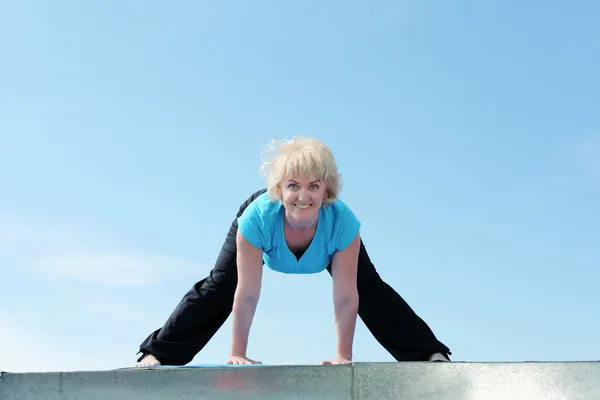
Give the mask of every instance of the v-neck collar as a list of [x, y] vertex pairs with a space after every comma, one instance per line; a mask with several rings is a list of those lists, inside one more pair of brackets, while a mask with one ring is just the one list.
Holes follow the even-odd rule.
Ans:
[[281, 214], [279, 220], [279, 231], [280, 239], [285, 250], [288, 256], [293, 258], [296, 264], [300, 264], [307, 255], [315, 245], [315, 240], [317, 237], [320, 228], [322, 224], [321, 221], [322, 217], [321, 212], [323, 210], [319, 210], [319, 214], [316, 227], [315, 232], [311, 241], [307, 248], [304, 251], [301, 257], [299, 258], [292, 252], [287, 243], [285, 235], [285, 207], [281, 207]]

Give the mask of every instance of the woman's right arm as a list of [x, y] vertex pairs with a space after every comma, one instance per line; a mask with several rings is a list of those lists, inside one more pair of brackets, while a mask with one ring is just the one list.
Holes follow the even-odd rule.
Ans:
[[237, 249], [237, 262], [238, 280], [234, 300], [232, 314], [233, 333], [232, 340], [231, 356], [228, 363], [232, 364], [245, 363], [260, 363], [256, 361], [248, 359], [246, 355], [250, 328], [260, 296], [263, 266], [262, 257], [263, 253], [262, 249], [256, 248], [246, 240], [238, 229], [236, 237]]

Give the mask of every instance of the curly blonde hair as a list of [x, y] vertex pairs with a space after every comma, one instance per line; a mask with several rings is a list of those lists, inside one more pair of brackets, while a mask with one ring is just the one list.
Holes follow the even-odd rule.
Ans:
[[262, 153], [262, 164], [260, 168], [266, 179], [269, 198], [273, 201], [281, 201], [280, 184], [286, 179], [294, 175], [299, 175], [324, 182], [326, 186], [326, 196], [323, 204], [331, 204], [337, 200], [341, 189], [341, 178], [332, 152], [322, 141], [312, 138], [307, 138], [300, 136], [295, 136], [290, 140], [271, 140]]

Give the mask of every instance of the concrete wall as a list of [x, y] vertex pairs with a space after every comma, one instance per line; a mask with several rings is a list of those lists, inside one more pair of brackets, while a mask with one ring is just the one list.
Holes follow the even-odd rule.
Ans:
[[335, 400], [340, 399], [373, 400], [402, 399], [477, 400], [511, 400], [600, 399], [600, 362], [546, 363], [455, 363], [360, 363], [349, 366], [258, 366], [230, 368], [226, 367], [141, 370], [131, 369], [91, 372], [35, 373], [3, 373], [0, 377], [0, 400], [83, 400], [168, 399], [187, 400], [220, 399]]

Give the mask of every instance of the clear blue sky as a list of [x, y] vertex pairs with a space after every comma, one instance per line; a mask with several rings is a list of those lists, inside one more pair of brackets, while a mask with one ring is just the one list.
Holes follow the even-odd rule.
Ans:
[[[321, 138], [334, 150], [345, 182], [342, 196], [363, 223], [362, 235], [381, 276], [399, 292], [461, 361], [582, 360], [599, 359], [600, 253], [600, 46], [597, 23], [600, 5], [592, 1], [466, 2], [229, 1], [189, 3], [133, 2], [22, 1], [5, 3], [0, 13], [0, 295], [0, 370], [104, 369], [133, 365], [139, 343], [163, 322], [186, 291], [209, 272], [240, 202], [264, 184], [258, 172], [261, 151], [269, 140], [299, 134]], [[261, 300], [250, 337], [249, 356], [270, 364], [314, 364], [334, 356], [335, 342], [330, 276], [285, 276], [266, 270]], [[359, 320], [355, 343], [355, 361], [393, 361]], [[227, 360], [231, 335], [230, 319], [194, 363], [222, 363]]]

